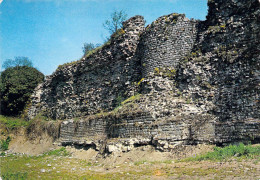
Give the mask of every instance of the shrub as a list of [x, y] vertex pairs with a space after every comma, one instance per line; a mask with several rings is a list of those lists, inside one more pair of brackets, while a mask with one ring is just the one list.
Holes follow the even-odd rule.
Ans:
[[98, 44], [94, 45], [93, 43], [84, 43], [84, 45], [82, 49], [83, 49], [84, 56], [88, 54], [88, 53], [92, 51], [96, 48], [102, 45], [100, 44]]
[[16, 116], [21, 114], [25, 107], [32, 93], [38, 84], [44, 80], [44, 75], [36, 69], [32, 67], [26, 66], [17, 66], [15, 67], [11, 67], [2, 72], [0, 78], [0, 86], [1, 108], [1, 114], [3, 115], [12, 116]]
[[6, 140], [1, 140], [0, 143], [0, 149], [1, 151], [5, 151], [8, 150], [9, 144], [11, 140], [12, 139], [8, 136]]

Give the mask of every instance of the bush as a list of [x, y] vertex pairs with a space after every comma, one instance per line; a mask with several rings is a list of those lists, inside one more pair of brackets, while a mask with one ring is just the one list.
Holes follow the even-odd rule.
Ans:
[[25, 107], [32, 93], [38, 84], [44, 80], [44, 75], [36, 69], [32, 67], [26, 66], [17, 66], [15, 67], [11, 67], [2, 72], [0, 76], [0, 86], [1, 108], [1, 114], [3, 115], [12, 116], [16, 116], [21, 114]]
[[97, 44], [95, 45], [92, 43], [84, 43], [84, 45], [82, 49], [83, 49], [84, 56], [85, 56], [98, 47], [102, 45], [101, 44]]
[[1, 140], [0, 143], [0, 149], [1, 151], [5, 151], [8, 150], [9, 144], [11, 140], [12, 139], [8, 136], [6, 140]]

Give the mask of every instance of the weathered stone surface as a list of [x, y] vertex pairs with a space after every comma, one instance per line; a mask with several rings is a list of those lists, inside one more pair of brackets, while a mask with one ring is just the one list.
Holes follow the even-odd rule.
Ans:
[[138, 81], [139, 76], [138, 72], [138, 68], [133, 60], [140, 35], [144, 29], [144, 19], [140, 16], [135, 16], [124, 23], [123, 29], [119, 33], [117, 37], [112, 38], [110, 42], [88, 57], [77, 62], [62, 66], [55, 71], [51, 76], [47, 77], [44, 83], [39, 86], [32, 98], [32, 106], [29, 110], [29, 117], [31, 118], [40, 113], [53, 119], [65, 119], [75, 117], [79, 117], [98, 113], [105, 110], [112, 110], [117, 104], [117, 98], [131, 95], [133, 82]]
[[148, 73], [153, 72], [156, 67], [169, 67], [176, 68], [182, 58], [186, 56], [191, 50], [195, 42], [197, 35], [197, 27], [198, 21], [190, 20], [181, 14], [176, 14], [174, 13], [167, 16], [163, 16], [159, 18], [150, 25], [147, 26], [146, 29], [142, 35], [139, 46], [138, 45], [139, 55], [138, 53], [142, 66], [142, 72], [144, 78]]
[[134, 17], [124, 23], [124, 28], [119, 36], [112, 38], [111, 42], [90, 56], [76, 63], [60, 68], [42, 84], [36, 89], [32, 99], [32, 106], [29, 111], [29, 118], [41, 113], [55, 119], [66, 119], [62, 124], [60, 130], [60, 143], [68, 144], [93, 145], [97, 150], [109, 152], [128, 151], [139, 145], [153, 145], [162, 150], [169, 150], [180, 144], [191, 144], [206, 143], [223, 144], [242, 141], [259, 142], [260, 138], [260, 42], [260, 4], [258, 0], [210, 0], [209, 5], [209, 13], [206, 21], [189, 20], [184, 15], [172, 14], [161, 17], [144, 29], [144, 19], [139, 16]]

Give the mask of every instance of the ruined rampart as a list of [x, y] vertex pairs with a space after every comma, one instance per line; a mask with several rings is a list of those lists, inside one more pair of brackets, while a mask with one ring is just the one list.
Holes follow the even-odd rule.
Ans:
[[92, 145], [98, 150], [119, 151], [127, 151], [136, 146], [150, 144], [162, 150], [168, 150], [179, 144], [188, 144], [207, 143], [222, 144], [243, 141], [259, 142], [260, 136], [260, 103], [259, 99], [260, 85], [260, 21], [260, 4], [258, 0], [212, 0], [208, 1], [209, 13], [206, 21], [189, 20], [184, 15], [172, 14], [161, 17], [144, 29], [144, 19], [140, 16], [134, 17], [125, 22], [122, 30], [112, 37], [110, 42], [75, 64], [68, 64], [58, 69], [39, 86], [32, 97], [32, 105], [28, 112], [31, 119], [39, 113], [54, 119], [64, 119], [60, 131], [60, 144], [69, 144]]

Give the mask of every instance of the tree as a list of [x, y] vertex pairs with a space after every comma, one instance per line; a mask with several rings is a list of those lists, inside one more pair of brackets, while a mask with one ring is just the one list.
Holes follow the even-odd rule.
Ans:
[[33, 67], [33, 65], [31, 61], [28, 57], [15, 57], [15, 59], [14, 60], [10, 59], [5, 60], [3, 63], [2, 67], [5, 69], [12, 67], [21, 66]]
[[26, 66], [20, 66], [18, 65], [14, 67], [9, 67], [1, 73], [0, 78], [0, 86], [1, 114], [3, 115], [12, 116], [16, 116], [21, 114], [32, 93], [38, 84], [44, 80], [44, 75], [36, 69], [32, 67]]
[[83, 49], [84, 56], [85, 55], [89, 53], [87, 52], [89, 52], [95, 48], [94, 44], [92, 43], [84, 43], [84, 45], [82, 49]]
[[128, 15], [124, 12], [126, 11], [121, 10], [119, 11], [115, 11], [111, 14], [111, 18], [110, 20], [106, 20], [104, 24], [103, 25], [105, 29], [109, 31], [110, 35], [114, 34], [115, 33], [120, 29], [122, 28], [122, 23], [126, 20], [127, 16]]
[[95, 45], [92, 43], [84, 43], [84, 45], [82, 49], [83, 49], [84, 56], [85, 54], [86, 56], [89, 52], [98, 47], [102, 45], [101, 44], [97, 44]]

